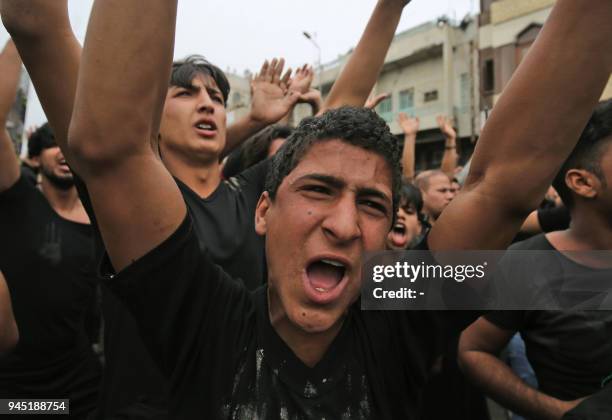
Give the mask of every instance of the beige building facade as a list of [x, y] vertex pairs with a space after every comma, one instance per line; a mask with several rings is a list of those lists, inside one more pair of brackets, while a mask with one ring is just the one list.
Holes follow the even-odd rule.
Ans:
[[[529, 50], [547, 19], [556, 0], [481, 0], [481, 8], [479, 36], [480, 55], [479, 60], [480, 76], [481, 110], [491, 109], [518, 66]], [[603, 93], [602, 99], [612, 98], [612, 77]]]

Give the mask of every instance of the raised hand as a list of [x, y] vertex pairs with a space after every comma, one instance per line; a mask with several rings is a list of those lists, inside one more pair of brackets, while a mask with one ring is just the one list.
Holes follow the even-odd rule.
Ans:
[[381, 102], [390, 97], [391, 93], [384, 93], [375, 96], [371, 95], [366, 102], [364, 106], [366, 108], [373, 109], [381, 103]]
[[445, 116], [439, 115], [436, 119], [438, 125], [440, 129], [446, 138], [456, 139], [456, 132], [453, 126], [453, 120]]
[[301, 94], [308, 94], [310, 90], [314, 77], [314, 72], [312, 68], [306, 64], [305, 65], [297, 69], [289, 85], [289, 91], [295, 91]]
[[410, 117], [406, 115], [408, 114], [403, 113], [399, 113], [398, 118], [398, 122], [400, 126], [406, 135], [412, 135], [416, 136], [419, 129], [420, 122], [419, 118], [415, 117]]
[[250, 116], [251, 120], [258, 123], [267, 125], [275, 123], [288, 114], [299, 99], [300, 93], [294, 90], [288, 89], [291, 82], [291, 69], [287, 70], [283, 76], [283, 71], [285, 62], [283, 58], [279, 59], [273, 59], [271, 62], [265, 61], [260, 71], [253, 79], [251, 83], [252, 97]]
[[300, 95], [299, 102], [304, 103], [311, 105], [312, 109], [313, 115], [317, 115], [321, 109], [323, 102], [322, 95], [320, 91], [316, 89], [311, 89], [306, 93]]

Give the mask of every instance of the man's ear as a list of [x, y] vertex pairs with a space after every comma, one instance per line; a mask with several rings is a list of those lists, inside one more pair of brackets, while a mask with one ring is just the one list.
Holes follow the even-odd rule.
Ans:
[[590, 199], [596, 198], [601, 187], [601, 181], [596, 175], [589, 171], [582, 169], [571, 169], [566, 173], [565, 180], [567, 186], [576, 194], [582, 197]]
[[267, 232], [267, 219], [271, 204], [271, 199], [268, 192], [264, 191], [260, 197], [256, 207], [255, 216], [255, 229], [257, 234], [264, 236]]

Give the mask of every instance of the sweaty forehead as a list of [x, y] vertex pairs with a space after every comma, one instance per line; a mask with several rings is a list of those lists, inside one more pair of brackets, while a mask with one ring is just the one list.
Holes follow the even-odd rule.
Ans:
[[288, 181], [292, 183], [309, 174], [317, 174], [329, 176], [339, 179], [349, 187], [362, 188], [376, 188], [385, 193], [388, 197], [392, 197], [392, 181], [391, 168], [382, 156], [374, 152], [347, 143], [340, 140], [326, 140], [314, 144], [304, 155], [298, 164], [288, 176]]

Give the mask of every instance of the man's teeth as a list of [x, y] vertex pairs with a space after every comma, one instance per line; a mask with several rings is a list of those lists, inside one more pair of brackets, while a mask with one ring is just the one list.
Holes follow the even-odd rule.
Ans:
[[213, 129], [212, 125], [208, 124], [198, 124], [195, 126], [199, 129], [208, 130], [213, 130]]
[[316, 287], [315, 290], [319, 292], [327, 292], [328, 290], [329, 289], [325, 289], [320, 287]]
[[344, 264], [341, 263], [336, 261], [324, 259], [322, 259], [321, 262], [337, 267], [339, 267], [344, 268]]

